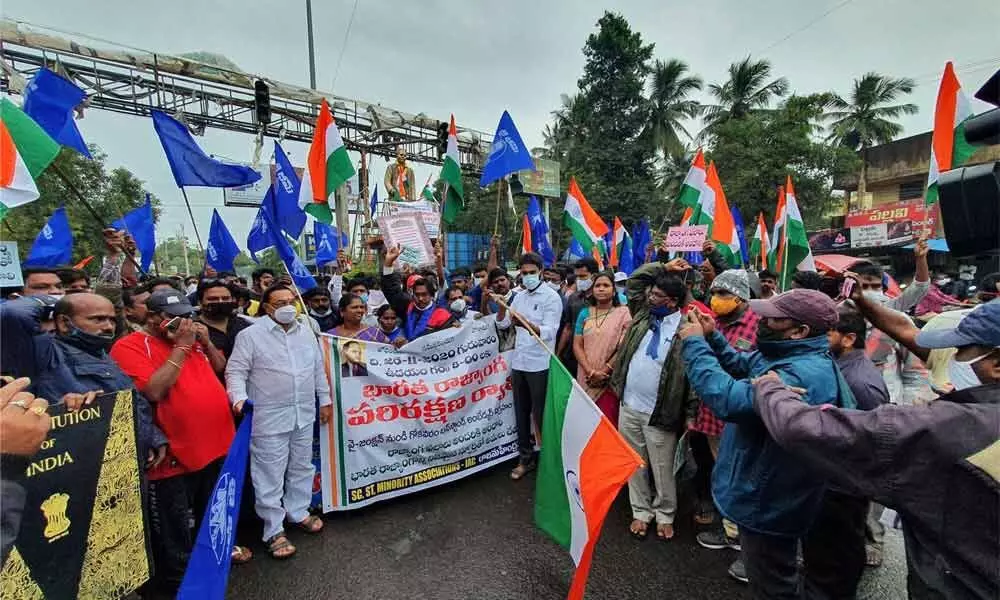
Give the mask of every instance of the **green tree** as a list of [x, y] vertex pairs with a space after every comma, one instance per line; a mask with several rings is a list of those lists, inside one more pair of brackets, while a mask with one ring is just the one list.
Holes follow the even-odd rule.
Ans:
[[821, 216], [830, 203], [833, 177], [852, 172], [856, 168], [858, 160], [854, 152], [844, 147], [822, 143], [813, 137], [814, 121], [823, 115], [823, 95], [813, 96], [792, 96], [773, 111], [748, 113], [742, 118], [720, 122], [713, 134], [713, 142], [707, 157], [715, 162], [729, 203], [740, 208], [745, 224], [750, 222], [762, 211], [770, 224], [777, 201], [777, 189], [790, 174], [795, 187], [798, 202], [807, 226], [813, 229], [822, 225]]
[[[4, 238], [16, 240], [22, 258], [26, 257], [37, 235], [53, 212], [64, 203], [74, 238], [73, 264], [91, 255], [99, 258], [104, 252], [102, 229], [145, 201], [144, 183], [128, 170], [120, 167], [108, 171], [106, 167], [106, 155], [93, 144], [90, 148], [93, 158], [89, 159], [69, 149], [63, 149], [54, 162], [37, 180], [40, 198], [34, 202], [12, 209], [5, 219]], [[99, 223], [57, 174], [56, 170], [64, 173], [71, 186], [80, 192], [102, 219]], [[159, 200], [151, 195], [155, 219], [159, 218]], [[95, 273], [99, 268], [100, 261], [95, 259], [88, 268]]]
[[830, 106], [835, 110], [828, 115], [834, 120], [830, 127], [829, 139], [853, 150], [860, 151], [862, 157], [858, 185], [858, 197], [864, 198], [866, 187], [867, 165], [866, 151], [872, 146], [890, 142], [902, 132], [902, 126], [894, 120], [904, 115], [916, 114], [918, 107], [911, 103], [897, 103], [901, 96], [911, 93], [917, 83], [911, 78], [894, 78], [870, 72], [855, 80], [848, 99], [833, 94]]
[[771, 77], [771, 63], [765, 59], [755, 61], [749, 56], [740, 62], [731, 64], [728, 70], [729, 79], [721, 84], [715, 83], [707, 87], [717, 104], [707, 106], [705, 110], [705, 133], [711, 135], [716, 127], [732, 119], [741, 119], [754, 112], [769, 108], [772, 102], [786, 95], [789, 88], [788, 79], [781, 77], [768, 81]]
[[702, 110], [701, 105], [695, 100], [689, 98], [690, 94], [701, 90], [703, 83], [700, 77], [688, 75], [689, 66], [679, 59], [670, 59], [666, 61], [657, 60], [652, 69], [649, 88], [649, 121], [647, 125], [647, 133], [655, 147], [659, 149], [666, 160], [672, 154], [683, 154], [686, 148], [679, 135], [683, 134], [688, 139], [692, 139], [684, 125], [685, 120], [698, 118]]
[[662, 207], [657, 192], [653, 170], [655, 155], [652, 145], [642, 138], [649, 119], [649, 105], [643, 94], [654, 45], [644, 43], [640, 34], [632, 30], [625, 18], [618, 14], [607, 12], [597, 21], [597, 31], [589, 35], [583, 49], [586, 61], [582, 75], [578, 81], [579, 94], [567, 116], [573, 127], [573, 141], [568, 150], [566, 176], [575, 176], [583, 192], [597, 211], [608, 220], [617, 215], [629, 224]]

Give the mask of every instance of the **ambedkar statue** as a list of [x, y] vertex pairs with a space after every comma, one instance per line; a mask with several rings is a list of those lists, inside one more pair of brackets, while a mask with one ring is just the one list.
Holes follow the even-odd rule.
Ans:
[[384, 177], [384, 187], [389, 193], [391, 199], [396, 196], [403, 200], [410, 201], [416, 200], [415, 177], [413, 169], [406, 163], [406, 153], [402, 147], [397, 147], [396, 152], [396, 161], [387, 165]]

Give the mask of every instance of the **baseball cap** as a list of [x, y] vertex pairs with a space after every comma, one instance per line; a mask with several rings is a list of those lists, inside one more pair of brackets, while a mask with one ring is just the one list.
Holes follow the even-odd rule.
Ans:
[[168, 290], [157, 290], [147, 299], [146, 303], [148, 310], [155, 312], [161, 312], [173, 316], [190, 316], [195, 310], [185, 295], [178, 291], [173, 289]]
[[1000, 347], [1000, 301], [992, 301], [976, 308], [962, 318], [953, 329], [921, 330], [915, 340], [919, 346], [930, 349], [960, 347], [974, 345]]
[[628, 275], [621, 271], [619, 271], [614, 274], [614, 282], [617, 283], [627, 281]]
[[826, 330], [835, 326], [839, 320], [836, 304], [830, 297], [820, 291], [801, 288], [787, 291], [765, 300], [759, 299], [749, 301], [750, 308], [761, 317], [770, 318], [788, 318], [807, 325], [814, 330]]

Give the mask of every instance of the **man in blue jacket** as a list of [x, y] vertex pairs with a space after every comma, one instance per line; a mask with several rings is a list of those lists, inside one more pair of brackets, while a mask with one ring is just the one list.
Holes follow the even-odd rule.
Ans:
[[[774, 370], [791, 386], [804, 390], [803, 401], [813, 405], [825, 404], [853, 408], [855, 402], [830, 353], [826, 332], [838, 323], [837, 305], [826, 295], [815, 290], [797, 289], [763, 300], [750, 300], [750, 308], [761, 317], [758, 327], [758, 350], [742, 354], [729, 346], [710, 316], [692, 311], [681, 333], [688, 380], [699, 397], [719, 418], [734, 425], [725, 427], [713, 476], [712, 491], [715, 502], [724, 516], [738, 524], [747, 572], [753, 597], [770, 599], [799, 598], [800, 581], [796, 559], [798, 539], [807, 533], [821, 505], [825, 483], [798, 459], [777, 445], [754, 410], [752, 379]], [[803, 576], [810, 578], [808, 563]]]

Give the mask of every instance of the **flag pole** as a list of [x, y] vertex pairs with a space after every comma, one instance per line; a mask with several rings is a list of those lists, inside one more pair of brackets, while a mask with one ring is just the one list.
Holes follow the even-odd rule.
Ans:
[[493, 234], [494, 236], [498, 235], [499, 229], [499, 223], [500, 217], [502, 189], [501, 190], [502, 183], [502, 179], [497, 181], [497, 206], [496, 211], [495, 224]]
[[184, 187], [180, 185], [180, 189], [194, 230], [199, 249], [204, 254], [204, 249], [195, 220], [191, 206]]

